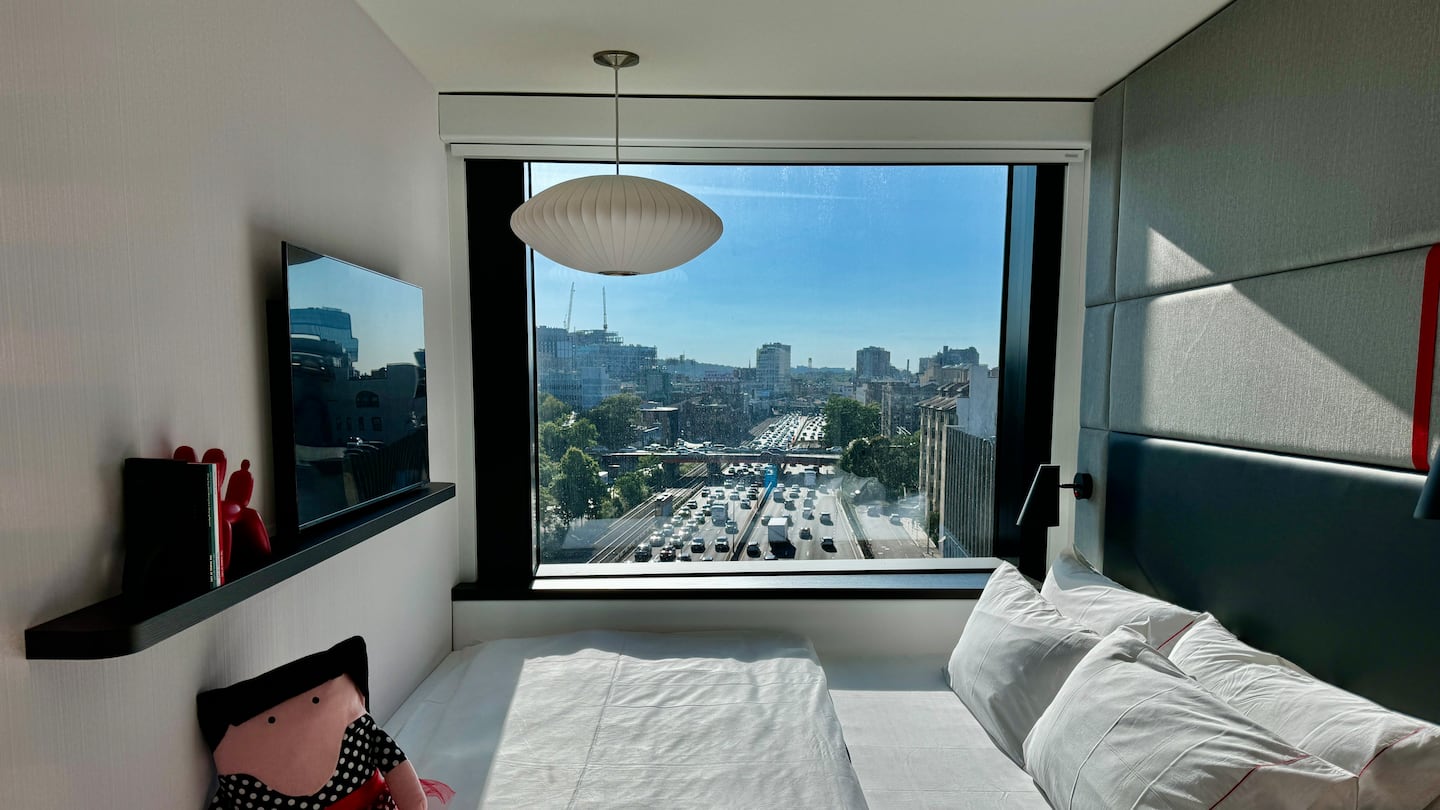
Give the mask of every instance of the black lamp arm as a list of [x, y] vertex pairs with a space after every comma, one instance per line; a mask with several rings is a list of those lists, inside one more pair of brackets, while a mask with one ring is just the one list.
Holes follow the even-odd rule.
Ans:
[[1081, 499], [1087, 499], [1093, 494], [1093, 480], [1092, 476], [1086, 473], [1076, 473], [1071, 484], [1060, 484], [1060, 488], [1073, 490], [1074, 497], [1078, 500]]

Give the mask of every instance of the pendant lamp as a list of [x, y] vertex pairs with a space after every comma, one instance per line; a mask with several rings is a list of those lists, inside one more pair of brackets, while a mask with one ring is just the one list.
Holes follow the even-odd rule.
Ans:
[[661, 272], [688, 262], [715, 244], [723, 230], [721, 220], [708, 206], [685, 191], [657, 180], [619, 174], [619, 143], [618, 70], [638, 64], [639, 56], [629, 51], [606, 50], [594, 54], [595, 63], [613, 69], [615, 76], [615, 174], [591, 176], [564, 181], [537, 194], [513, 211], [510, 222], [512, 231], [535, 251], [557, 263], [577, 270], [611, 276], [628, 276]]

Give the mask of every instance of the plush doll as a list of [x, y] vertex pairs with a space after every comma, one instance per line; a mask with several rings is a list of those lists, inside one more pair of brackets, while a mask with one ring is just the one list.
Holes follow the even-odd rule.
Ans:
[[325, 650], [226, 688], [201, 692], [196, 701], [202, 733], [212, 751], [219, 782], [210, 807], [237, 810], [277, 808], [305, 810], [426, 810], [428, 794], [447, 800], [453, 794], [441, 783], [421, 781], [403, 752], [368, 714], [368, 661], [363, 638], [355, 636]]

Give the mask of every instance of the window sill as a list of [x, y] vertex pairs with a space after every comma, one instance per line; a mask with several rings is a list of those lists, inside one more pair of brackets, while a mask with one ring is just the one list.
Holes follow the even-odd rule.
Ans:
[[786, 599], [865, 598], [977, 599], [998, 562], [994, 557], [944, 561], [948, 565], [904, 565], [876, 566], [874, 561], [863, 561], [871, 565], [851, 570], [836, 570], [834, 562], [806, 569], [789, 566], [771, 571], [722, 574], [698, 570], [704, 563], [692, 563], [689, 570], [678, 570], [686, 565], [679, 562], [657, 571], [646, 565], [644, 573], [635, 573], [635, 564], [544, 566], [527, 588], [515, 592], [499, 591], [479, 583], [461, 583], [452, 590], [452, 601], [586, 599]]

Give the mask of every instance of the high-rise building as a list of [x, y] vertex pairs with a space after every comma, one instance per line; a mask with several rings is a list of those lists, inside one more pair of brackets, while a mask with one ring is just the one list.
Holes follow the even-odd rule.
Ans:
[[787, 396], [790, 390], [790, 362], [791, 346], [776, 342], [762, 345], [756, 352], [756, 373], [758, 388], [770, 390], [772, 397]]
[[861, 381], [868, 380], [889, 378], [891, 366], [890, 352], [883, 348], [871, 346], [858, 350], [856, 354], [856, 378]]
[[350, 313], [332, 307], [309, 307], [290, 309], [290, 330], [292, 334], [313, 335], [323, 340], [333, 341], [343, 349], [353, 365], [359, 366], [358, 340], [353, 333]]
[[931, 382], [943, 385], [954, 382], [965, 382], [968, 378], [968, 372], [956, 371], [979, 363], [979, 352], [974, 346], [962, 349], [954, 349], [945, 345], [941, 351], [930, 357], [920, 358], [918, 374], [921, 382]]
[[586, 409], [628, 387], [648, 391], [650, 382], [648, 374], [656, 365], [656, 347], [624, 344], [618, 334], [603, 330], [570, 330], [540, 325], [536, 329], [536, 367], [539, 391], [553, 395], [575, 408]]

